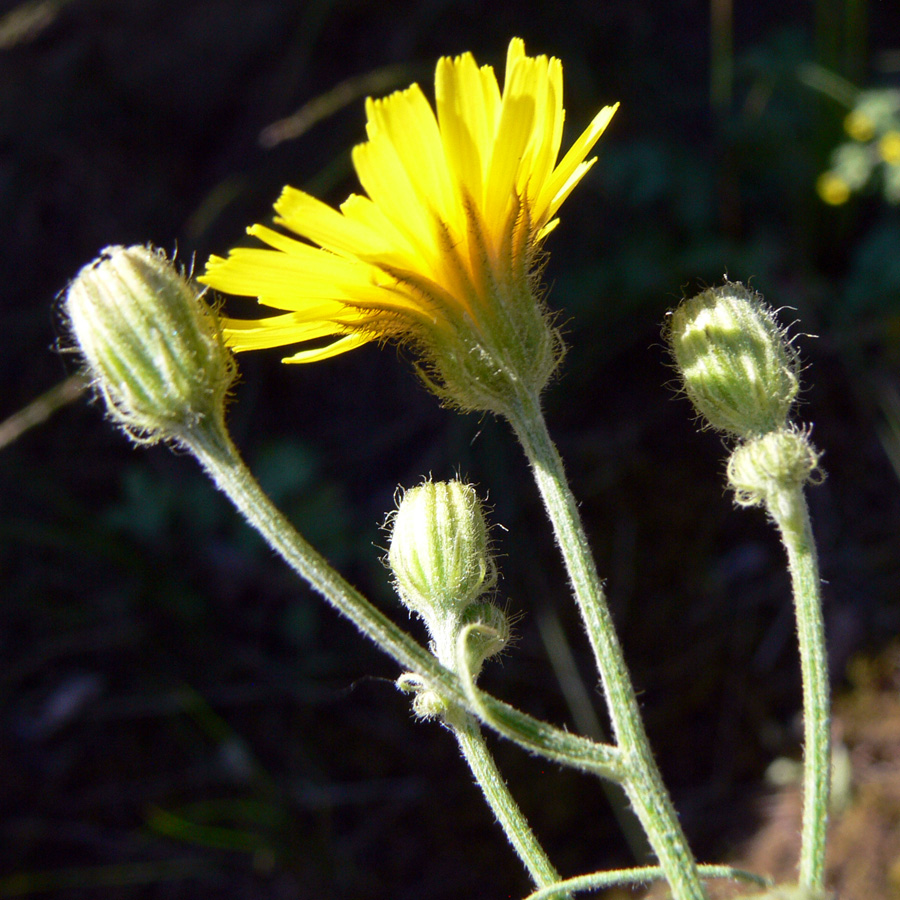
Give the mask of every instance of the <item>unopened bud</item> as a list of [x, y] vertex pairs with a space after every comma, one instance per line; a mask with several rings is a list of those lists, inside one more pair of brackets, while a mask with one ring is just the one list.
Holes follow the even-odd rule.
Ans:
[[66, 293], [64, 308], [71, 331], [83, 356], [90, 379], [107, 403], [109, 413], [133, 438], [147, 442], [178, 438], [205, 421], [223, 419], [226, 396], [236, 374], [232, 356], [223, 344], [214, 313], [162, 252], [143, 246], [105, 248], [100, 257], [80, 271]]
[[682, 304], [671, 316], [668, 338], [684, 389], [697, 411], [711, 427], [744, 438], [766, 434], [784, 426], [799, 389], [799, 358], [771, 311], [758, 295], [738, 283], [728, 282], [723, 286], [707, 290]]
[[426, 482], [405, 492], [389, 525], [391, 533], [388, 562], [394, 576], [396, 588], [405, 605], [423, 617], [434, 635], [448, 621], [457, 622], [466, 608], [495, 585], [496, 571], [491, 554], [489, 535], [481, 504], [474, 487], [459, 481]]

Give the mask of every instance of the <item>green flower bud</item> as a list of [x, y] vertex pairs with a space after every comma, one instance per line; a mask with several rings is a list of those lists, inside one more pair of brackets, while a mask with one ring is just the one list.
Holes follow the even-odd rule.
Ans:
[[817, 483], [823, 478], [818, 466], [819, 455], [810, 442], [807, 433], [791, 428], [783, 428], [748, 441], [735, 449], [728, 462], [727, 473], [729, 485], [735, 490], [736, 502], [742, 506], [768, 506], [782, 496], [786, 490], [794, 490], [811, 481]]
[[405, 492], [389, 524], [390, 538], [388, 562], [394, 576], [397, 591], [406, 606], [423, 617], [434, 637], [449, 626], [454, 630], [464, 611], [496, 583], [496, 569], [491, 556], [489, 535], [481, 504], [474, 487], [459, 481], [426, 482]]
[[699, 414], [711, 427], [744, 438], [765, 434], [784, 426], [799, 389], [799, 357], [771, 312], [758, 295], [738, 283], [728, 282], [723, 286], [707, 290], [682, 304], [671, 316], [668, 338], [685, 391]]
[[[427, 482], [406, 492], [389, 523], [391, 531], [388, 563], [394, 575], [396, 590], [406, 606], [424, 619], [431, 639], [430, 649], [442, 664], [454, 671], [458, 670], [457, 642], [461, 633], [466, 630], [464, 664], [469, 675], [476, 678], [486, 659], [500, 652], [510, 641], [510, 624], [506, 614], [489, 602], [480, 598], [494, 587], [497, 575], [491, 552], [489, 534], [480, 501], [472, 484], [452, 482]], [[441, 716], [447, 721], [449, 705], [416, 675], [409, 673], [403, 677], [402, 689], [415, 691], [414, 711], [421, 717]]]
[[106, 402], [110, 414], [134, 439], [146, 442], [177, 438], [206, 420], [222, 421], [226, 396], [235, 376], [233, 357], [223, 344], [214, 313], [162, 252], [143, 246], [106, 248], [97, 259], [80, 271], [66, 293], [64, 308], [71, 331], [82, 354], [89, 377]]

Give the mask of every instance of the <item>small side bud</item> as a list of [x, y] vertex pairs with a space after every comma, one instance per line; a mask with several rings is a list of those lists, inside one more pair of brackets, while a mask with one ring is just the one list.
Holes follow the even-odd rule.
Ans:
[[151, 443], [163, 439], [175, 440], [204, 421], [222, 421], [226, 396], [235, 376], [233, 357], [223, 344], [214, 313], [162, 252], [143, 246], [107, 247], [96, 260], [82, 269], [67, 290], [63, 309], [92, 383], [104, 398], [110, 414], [134, 439]]
[[787, 491], [796, 490], [809, 482], [818, 483], [823, 477], [818, 467], [819, 455], [810, 442], [807, 433], [793, 428], [784, 428], [748, 441], [734, 450], [728, 462], [727, 475], [729, 484], [734, 490], [737, 504], [743, 506], [768, 506]]
[[685, 302], [672, 314], [668, 335], [669, 343], [687, 395], [700, 415], [712, 427], [742, 438], [766, 434], [784, 426], [799, 389], [799, 358], [771, 310], [758, 295], [738, 283], [728, 282], [723, 286], [707, 290]]
[[[489, 532], [481, 503], [473, 486], [455, 480], [448, 482], [427, 482], [406, 492], [388, 523], [391, 532], [387, 561], [393, 573], [395, 588], [404, 604], [423, 619], [429, 632], [431, 653], [446, 667], [473, 679], [477, 677], [486, 659], [502, 651], [509, 643], [511, 630], [508, 616], [483, 596], [495, 587], [497, 574], [491, 551]], [[416, 674], [408, 672], [397, 685], [416, 694], [412, 708], [422, 718], [439, 717], [449, 725], [458, 711]], [[465, 657], [458, 657], [458, 643], [462, 636]]]
[[473, 678], [477, 676], [486, 660], [500, 653], [508, 646], [511, 635], [511, 628], [508, 614], [490, 602], [479, 602], [468, 608], [464, 615], [462, 625], [468, 629], [466, 644], [468, 666]]
[[389, 524], [390, 536], [388, 562], [394, 576], [396, 589], [405, 605], [425, 619], [434, 638], [450, 622], [457, 623], [464, 611], [496, 583], [496, 570], [490, 550], [489, 534], [481, 503], [473, 486], [459, 481], [427, 482], [405, 492]]
[[397, 687], [405, 693], [410, 693], [414, 695], [412, 706], [414, 714], [420, 719], [431, 719], [443, 717], [449, 711], [449, 706], [437, 692], [428, 688], [426, 684], [419, 676], [408, 672], [400, 676], [396, 683]]

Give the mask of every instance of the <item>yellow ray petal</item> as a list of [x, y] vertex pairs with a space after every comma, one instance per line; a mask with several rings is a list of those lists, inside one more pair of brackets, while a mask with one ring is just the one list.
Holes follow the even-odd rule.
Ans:
[[508, 97], [504, 95], [501, 115], [485, 186], [484, 217], [488, 232], [497, 237], [504, 226], [513, 197], [521, 157], [524, 153], [532, 132], [535, 110], [534, 98], [526, 95]]
[[305, 363], [321, 361], [356, 348], [375, 339], [374, 336], [361, 333], [355, 333], [342, 338], [322, 348], [300, 351], [289, 357], [282, 359], [282, 363]]
[[549, 62], [546, 56], [537, 58], [522, 60], [518, 65], [518, 70], [513, 77], [511, 93], [528, 96], [533, 100], [534, 106], [533, 120], [525, 149], [520, 159], [516, 181], [516, 191], [521, 197], [528, 190], [534, 195], [537, 191], [534, 181], [536, 160], [542, 155], [550, 133], [547, 129], [549, 119], [547, 107], [548, 68]]
[[538, 105], [539, 120], [536, 124], [535, 133], [539, 138], [534, 143], [531, 153], [532, 159], [529, 167], [531, 171], [529, 187], [532, 198], [539, 196], [556, 163], [561, 143], [564, 118], [564, 111], [562, 105], [562, 68], [558, 59], [552, 59], [548, 63], [543, 82], [538, 87], [540, 94]]
[[[536, 204], [537, 211], [542, 212], [553, 204], [555, 199], [565, 185], [605, 130], [619, 106], [617, 103], [603, 108], [567, 152], [547, 181]], [[548, 218], [555, 213], [550, 212]], [[556, 209], [560, 206], [557, 202]]]
[[348, 219], [328, 205], [306, 193], [288, 186], [283, 191], [275, 205], [279, 217], [276, 221], [298, 234], [336, 253], [355, 255], [362, 253], [378, 253], [386, 248], [385, 238], [367, 227], [361, 221]]
[[[443, 143], [434, 112], [418, 85], [413, 85], [409, 90], [395, 93], [380, 103], [372, 103], [371, 113], [376, 119], [379, 139], [389, 141], [416, 194], [418, 205], [439, 210], [445, 218], [452, 218], [457, 196], [452, 186]], [[410, 140], [410, 135], [415, 135], [415, 140]]]
[[425, 261], [429, 265], [433, 264], [435, 251], [431, 210], [424, 206], [400, 161], [392, 144], [387, 139], [377, 139], [355, 147], [352, 156], [361, 183], [372, 200], [380, 209], [393, 226]]
[[512, 74], [518, 62], [526, 58], [524, 40], [520, 38], [512, 38], [508, 47], [506, 62], [503, 95], [505, 96], [510, 88]]
[[258, 296], [264, 303], [285, 309], [298, 309], [313, 300], [331, 299], [339, 302], [354, 283], [369, 284], [368, 267], [358, 262], [348, 265], [345, 260], [323, 251], [314, 251], [316, 256], [309, 257], [259, 248], [235, 248], [226, 259], [215, 257], [210, 259], [206, 272], [199, 280], [222, 292], [243, 296]]
[[227, 318], [223, 320], [223, 334], [227, 344], [236, 351], [264, 349], [345, 333], [346, 326], [324, 321], [304, 321], [302, 316], [295, 313], [285, 315], [268, 317], [256, 320], [248, 320]]
[[470, 198], [480, 204], [483, 196], [483, 180], [486, 173], [486, 156], [493, 144], [500, 98], [499, 88], [493, 70], [489, 67], [478, 68], [472, 54], [466, 54], [454, 60], [445, 57], [439, 61], [436, 73], [436, 99], [439, 121], [448, 164], [456, 180], [461, 204]]
[[586, 161], [579, 165], [566, 182], [552, 199], [546, 213], [549, 216], [553, 216], [574, 188], [597, 161], [596, 157]]

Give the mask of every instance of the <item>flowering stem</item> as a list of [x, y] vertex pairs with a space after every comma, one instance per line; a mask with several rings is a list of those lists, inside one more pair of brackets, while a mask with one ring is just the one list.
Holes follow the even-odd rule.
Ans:
[[817, 556], [807, 504], [801, 486], [782, 488], [767, 498], [766, 506], [779, 529], [787, 554], [793, 589], [803, 684], [804, 726], [804, 792], [800, 870], [800, 885], [815, 890], [824, 888], [826, 839], [831, 775], [830, 754], [830, 709], [829, 684]]
[[473, 688], [478, 704], [474, 708], [458, 677], [394, 623], [337, 573], [273, 505], [247, 468], [221, 424], [211, 418], [177, 435], [178, 442], [195, 456], [216, 484], [267, 542], [310, 585], [398, 663], [427, 680], [428, 684], [450, 703], [468, 709], [502, 734], [529, 750], [559, 762], [606, 777], [614, 777], [622, 769], [619, 751], [614, 748], [561, 730], [525, 714], [492, 696]]
[[[537, 888], [545, 888], [560, 882], [560, 877], [537, 840], [521, 810], [510, 793], [492, 757], [476, 720], [468, 712], [447, 718], [459, 745], [462, 753], [494, 814], [511, 844], [528, 870]], [[545, 896], [562, 898], [571, 896], [563, 887], [556, 891], [552, 891]]]
[[695, 862], [651, 753], [636, 698], [574, 498], [567, 483], [561, 458], [549, 435], [538, 397], [523, 391], [518, 398], [518, 403], [507, 410], [506, 415], [525, 451], [555, 533], [588, 634], [603, 685], [615, 736], [628, 770], [623, 785], [664, 871], [676, 900], [701, 900], [706, 897]]

